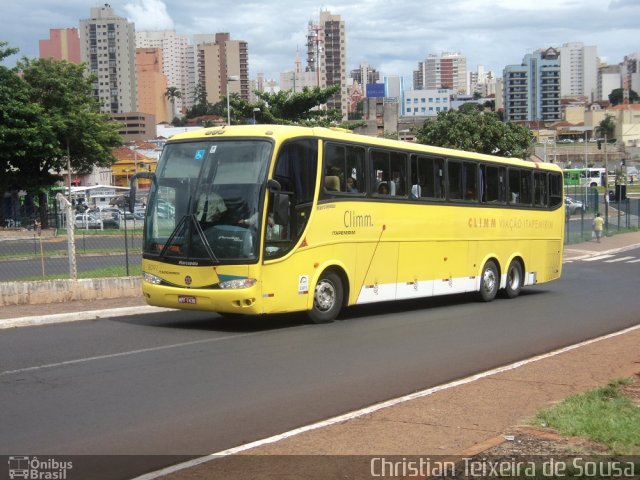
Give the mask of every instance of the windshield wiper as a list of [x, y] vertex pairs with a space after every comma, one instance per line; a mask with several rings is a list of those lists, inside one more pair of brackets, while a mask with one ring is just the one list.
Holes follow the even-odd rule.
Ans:
[[212, 250], [204, 232], [196, 218], [196, 214], [185, 214], [180, 220], [172, 232], [159, 255], [159, 260], [163, 259], [171, 247], [176, 236], [180, 233], [186, 230], [186, 234], [182, 234], [186, 238], [190, 238], [188, 226], [190, 221], [191, 227], [195, 226], [195, 229], [200, 239], [209, 258], [212, 262], [219, 263], [219, 261]]

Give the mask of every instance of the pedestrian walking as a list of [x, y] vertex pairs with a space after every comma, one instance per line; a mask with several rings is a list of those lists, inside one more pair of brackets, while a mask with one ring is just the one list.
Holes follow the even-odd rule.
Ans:
[[595, 236], [597, 243], [600, 243], [604, 225], [605, 222], [603, 218], [601, 217], [599, 212], [598, 212], [593, 220], [593, 228], [595, 235]]

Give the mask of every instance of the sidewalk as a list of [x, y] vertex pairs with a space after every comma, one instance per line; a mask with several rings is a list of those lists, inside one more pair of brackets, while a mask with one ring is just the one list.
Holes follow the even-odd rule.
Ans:
[[[363, 457], [345, 457], [361, 455], [432, 456], [471, 456], [507, 442], [517, 447], [527, 433], [521, 427], [535, 412], [567, 397], [607, 383], [610, 379], [640, 375], [640, 326], [622, 333], [588, 342], [577, 348], [569, 348], [517, 364], [412, 395], [400, 401], [373, 406], [358, 413], [333, 419], [270, 439], [221, 453], [224, 458], [198, 460], [175, 471], [163, 471], [163, 479], [179, 480], [194, 479], [317, 478], [369, 478], [371, 472], [363, 470]], [[53, 314], [73, 314], [92, 318], [126, 311], [113, 309], [135, 309], [139, 312], [152, 311], [140, 297], [133, 298], [60, 304], [8, 306], [0, 310], [0, 321], [22, 317], [46, 318]], [[640, 232], [604, 237], [599, 245], [596, 241], [566, 246], [565, 262], [597, 255], [623, 251], [640, 246]], [[321, 462], [322, 455], [335, 456], [315, 466], [317, 476], [308, 471], [297, 475], [291, 473], [291, 462], [297, 459], [303, 462], [303, 468], [313, 468], [308, 462]], [[338, 458], [346, 458], [359, 465], [355, 477], [335, 471]], [[158, 478], [152, 474], [140, 478]]]

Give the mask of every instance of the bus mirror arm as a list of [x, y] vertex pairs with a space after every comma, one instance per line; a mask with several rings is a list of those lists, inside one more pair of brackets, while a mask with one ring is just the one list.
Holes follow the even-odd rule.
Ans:
[[156, 176], [154, 172], [139, 172], [130, 177], [129, 183], [130, 189], [129, 194], [128, 209], [130, 213], [134, 213], [135, 206], [135, 202], [137, 190], [137, 180], [140, 178], [150, 179], [155, 185], [156, 181]]

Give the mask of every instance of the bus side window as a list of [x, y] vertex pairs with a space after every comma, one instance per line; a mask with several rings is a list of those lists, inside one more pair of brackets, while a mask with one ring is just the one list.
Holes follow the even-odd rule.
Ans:
[[509, 200], [508, 200], [510, 204], [516, 204], [520, 203], [520, 170], [516, 168], [509, 168], [508, 173]]
[[338, 145], [327, 142], [325, 145], [324, 164], [324, 189], [329, 192], [360, 193], [365, 184], [364, 179], [364, 150], [362, 147], [349, 145]]
[[503, 167], [498, 167], [487, 165], [482, 165], [481, 170], [482, 201], [486, 203], [504, 203], [506, 200], [506, 169]]
[[453, 200], [459, 200], [463, 198], [462, 179], [462, 165], [460, 161], [447, 160], [447, 183], [448, 199]]
[[549, 173], [549, 206], [553, 208], [557, 207], [562, 204], [563, 193], [562, 176], [557, 173]]
[[371, 169], [373, 177], [372, 182], [372, 193], [393, 196], [405, 196], [407, 191], [406, 182], [407, 162], [407, 158], [405, 154], [400, 152], [373, 150], [371, 153], [372, 169]]

